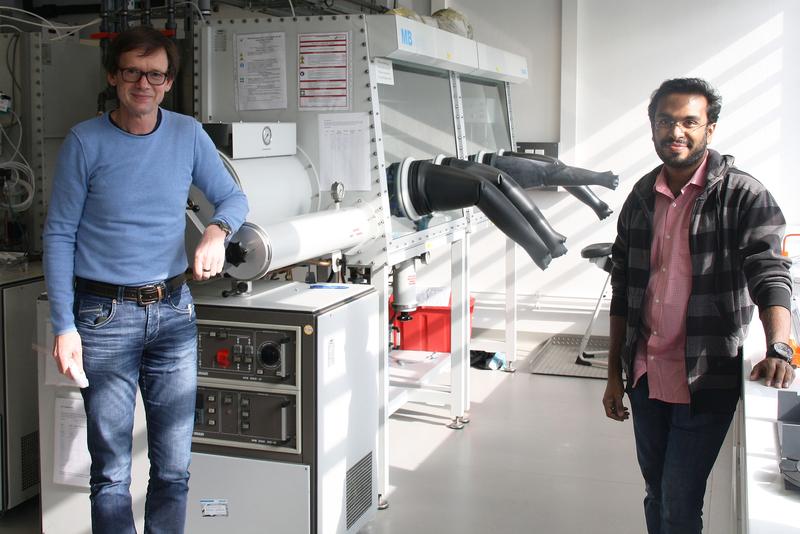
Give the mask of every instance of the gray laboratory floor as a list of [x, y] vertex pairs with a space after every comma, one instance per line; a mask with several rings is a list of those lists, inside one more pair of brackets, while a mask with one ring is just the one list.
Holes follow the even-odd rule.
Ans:
[[409, 403], [390, 420], [390, 478], [389, 509], [380, 512], [359, 534], [457, 533], [462, 534], [582, 534], [641, 534], [646, 531], [642, 509], [643, 485], [635, 458], [632, 425], [605, 419], [600, 401], [606, 384], [602, 380], [528, 374], [526, 361], [519, 360], [516, 374], [472, 369], [471, 422], [460, 432], [446, 428], [449, 409]]
[[[360, 534], [507, 534], [539, 533], [556, 534], [640, 534], [645, 531], [641, 503], [643, 487], [636, 463], [631, 423], [614, 423], [603, 416], [600, 400], [605, 386], [601, 380], [535, 375], [525, 372], [527, 364], [520, 359], [517, 374], [472, 369], [471, 422], [461, 431], [447, 429], [448, 408], [409, 404], [390, 419], [390, 470], [389, 509], [379, 512]], [[0, 534], [39, 534], [38, 502], [34, 499], [0, 519]], [[526, 346], [519, 356], [524, 357], [531, 348]]]

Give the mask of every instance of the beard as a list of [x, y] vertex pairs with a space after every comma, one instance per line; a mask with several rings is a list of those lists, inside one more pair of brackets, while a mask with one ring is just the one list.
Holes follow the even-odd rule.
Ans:
[[657, 154], [664, 164], [668, 167], [678, 169], [688, 168], [698, 163], [704, 157], [708, 142], [706, 133], [703, 137], [697, 144], [687, 137], [685, 143], [689, 151], [685, 156], [673, 154], [669, 149], [669, 145], [675, 141], [675, 138], [670, 137], [660, 142], [656, 147]]

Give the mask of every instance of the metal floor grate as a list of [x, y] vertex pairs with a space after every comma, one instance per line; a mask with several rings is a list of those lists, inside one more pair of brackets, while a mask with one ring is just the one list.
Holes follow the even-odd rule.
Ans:
[[[568, 376], [587, 378], [606, 379], [607, 373], [605, 368], [575, 364], [582, 337], [578, 335], [559, 334], [550, 338], [532, 352], [529, 365], [529, 372], [533, 374]], [[608, 350], [608, 337], [594, 336], [590, 338], [586, 351]]]

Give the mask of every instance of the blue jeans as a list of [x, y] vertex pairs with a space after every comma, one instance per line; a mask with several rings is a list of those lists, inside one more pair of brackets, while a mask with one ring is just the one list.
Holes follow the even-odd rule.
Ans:
[[150, 468], [145, 511], [145, 534], [176, 534], [184, 531], [196, 389], [197, 332], [193, 301], [185, 284], [160, 302], [142, 306], [133, 301], [126, 301], [77, 292], [74, 309], [77, 327], [83, 344], [83, 364], [90, 386], [82, 390], [87, 418], [88, 446], [92, 461], [90, 477], [92, 530], [95, 534], [125, 534], [136, 533], [131, 506], [130, 482], [132, 435], [137, 384], [141, 391], [145, 407]]
[[646, 484], [646, 495], [643, 501], [648, 534], [700, 534], [702, 530], [702, 509], [707, 480], [728, 430], [734, 413], [692, 413], [688, 404], [672, 404], [650, 399], [646, 374], [629, 394], [633, 420], [638, 461]]

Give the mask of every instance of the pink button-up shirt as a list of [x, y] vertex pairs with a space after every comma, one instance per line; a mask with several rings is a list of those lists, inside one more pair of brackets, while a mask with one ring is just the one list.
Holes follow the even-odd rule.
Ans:
[[641, 334], [634, 363], [634, 385], [646, 372], [648, 376], [649, 398], [671, 403], [690, 403], [690, 397], [685, 367], [686, 322], [687, 308], [692, 286], [692, 269], [689, 245], [689, 228], [693, 206], [706, 185], [707, 153], [703, 161], [676, 198], [669, 189], [663, 168], [654, 185], [655, 199], [650, 266], [651, 273], [644, 300]]

